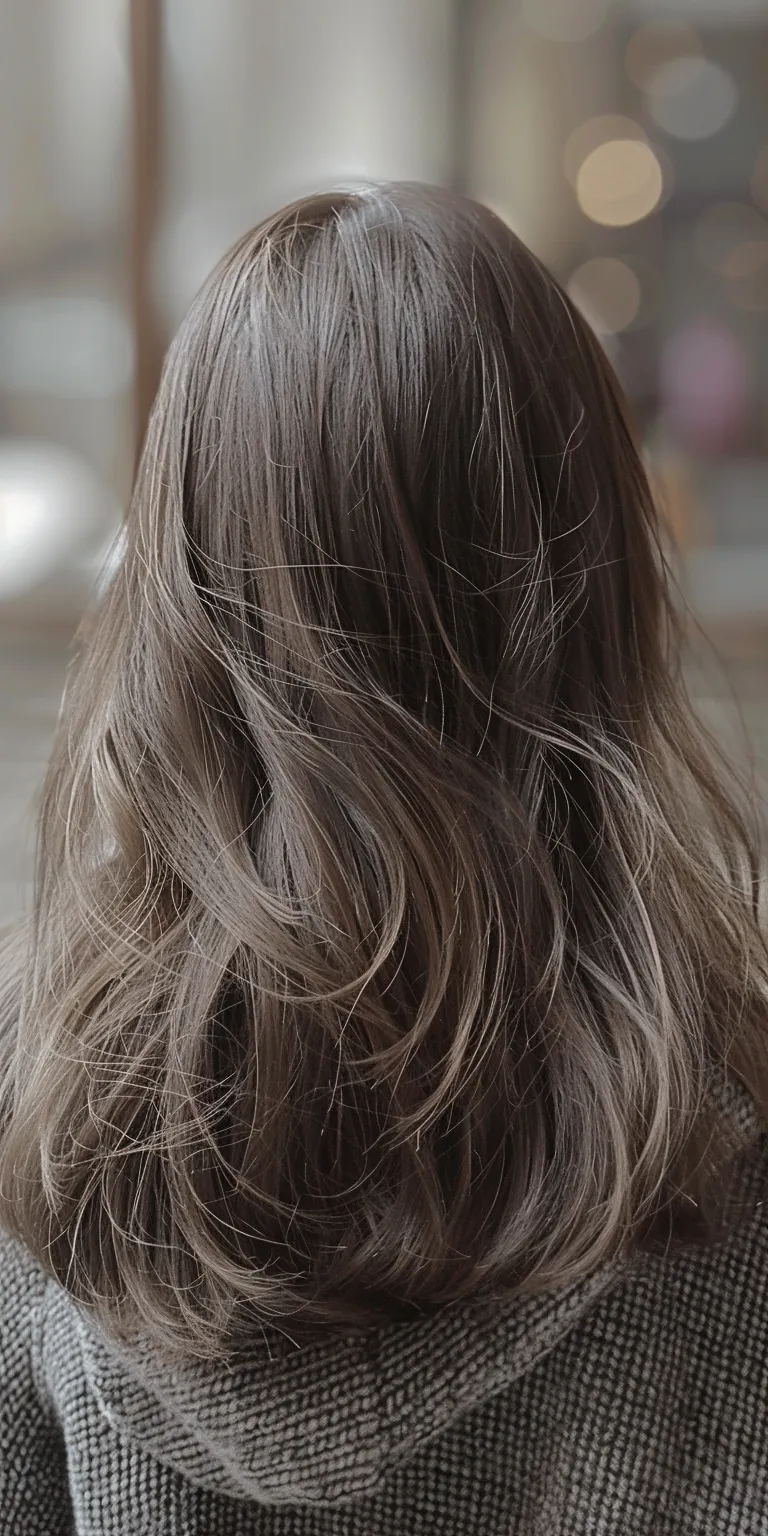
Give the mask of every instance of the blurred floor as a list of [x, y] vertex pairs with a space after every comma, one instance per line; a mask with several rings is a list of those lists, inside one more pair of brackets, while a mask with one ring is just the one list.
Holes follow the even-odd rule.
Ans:
[[[19, 634], [0, 633], [0, 928], [10, 925], [29, 906], [34, 848], [34, 818], [55, 727], [70, 654], [71, 626], [47, 634], [38, 629]], [[728, 661], [721, 685], [704, 693], [699, 686], [696, 700], [701, 714], [736, 759], [742, 758], [745, 744], [739, 713], [753, 750], [762, 803], [768, 811], [768, 667], [762, 655]], [[738, 699], [738, 707], [727, 696], [728, 683]]]

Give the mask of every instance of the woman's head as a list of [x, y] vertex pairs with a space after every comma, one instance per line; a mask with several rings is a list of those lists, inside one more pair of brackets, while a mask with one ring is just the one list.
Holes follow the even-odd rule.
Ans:
[[[472, 753], [494, 733], [494, 716], [487, 732], [489, 684], [514, 678], [515, 716], [529, 707], [549, 725], [555, 685], [562, 704], [594, 704], [607, 719], [636, 713], [658, 656], [664, 606], [655, 561], [655, 514], [612, 373], [591, 332], [551, 278], [500, 220], [479, 205], [420, 187], [403, 186], [365, 193], [330, 194], [293, 205], [246, 236], [220, 266], [194, 306], [174, 344], [154, 416], [134, 519], [134, 536], [177, 593], [197, 632], [199, 593], [204, 590], [213, 627], [265, 656], [280, 708], [317, 683], [362, 685], [366, 706], [373, 688], [423, 722], [440, 722], [449, 741]], [[148, 480], [162, 464], [181, 472], [174, 495], [154, 494]]]
[[150, 1329], [164, 1347], [215, 1354], [259, 1321], [354, 1323], [400, 1307], [543, 1288], [684, 1226], [680, 1207], [714, 1211], [729, 1139], [716, 1094], [726, 1068], [747, 1078], [766, 1109], [765, 953], [755, 914], [753, 841], [678, 682], [675, 624], [655, 510], [619, 388], [595, 338], [555, 281], [496, 216], [470, 201], [418, 186], [398, 185], [308, 198], [271, 217], [237, 244], [202, 290], [170, 350], [144, 449], [120, 565], [92, 621], [67, 697], [46, 787], [33, 924], [6, 982], [9, 1049], [0, 1158], [0, 1215], [82, 1299], [100, 1300], [105, 1317]]

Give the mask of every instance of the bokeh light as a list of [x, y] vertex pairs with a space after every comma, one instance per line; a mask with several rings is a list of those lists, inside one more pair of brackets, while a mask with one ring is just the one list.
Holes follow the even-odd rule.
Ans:
[[619, 334], [634, 322], [641, 310], [642, 290], [637, 274], [625, 260], [612, 257], [596, 257], [582, 263], [573, 273], [568, 284], [568, 293], [595, 331], [602, 335]]
[[625, 55], [625, 66], [628, 77], [641, 89], [645, 89], [648, 81], [654, 72], [663, 65], [678, 58], [703, 55], [703, 48], [697, 33], [687, 24], [672, 21], [651, 23], [638, 29], [628, 43]]
[[636, 223], [649, 215], [659, 203], [665, 185], [659, 161], [650, 145], [637, 139], [617, 139], [601, 144], [586, 157], [579, 170], [576, 186], [577, 198], [582, 211], [593, 221], [606, 226], [620, 227]]
[[113, 514], [113, 499], [91, 466], [80, 456], [59, 445], [42, 442], [5, 440], [0, 445], [0, 601], [14, 597], [52, 575], [66, 558], [89, 543], [107, 516]]
[[[753, 207], [746, 203], [734, 202], [719, 202], [711, 205], [700, 215], [694, 227], [693, 238], [694, 248], [698, 257], [707, 268], [721, 274], [727, 274], [735, 252], [743, 247], [759, 244], [768, 239], [768, 221]], [[744, 257], [735, 259], [743, 261]]]
[[580, 170], [587, 156], [599, 146], [612, 141], [636, 140], [647, 145], [648, 139], [646, 131], [636, 120], [627, 116], [615, 114], [604, 114], [588, 118], [574, 129], [567, 140], [563, 153], [563, 166], [565, 174], [572, 186], [576, 187]]
[[647, 109], [654, 122], [666, 132], [679, 139], [693, 141], [707, 138], [720, 131], [735, 113], [739, 98], [738, 87], [731, 74], [720, 65], [697, 55], [689, 55], [670, 59], [658, 65], [647, 78], [645, 88]]
[[748, 361], [743, 343], [727, 325], [703, 316], [685, 325], [673, 333], [663, 348], [660, 363], [660, 388], [666, 414], [686, 444], [704, 455], [716, 454], [735, 443], [743, 426], [748, 406], [750, 383]]
[[768, 259], [768, 239], [764, 240], [751, 240], [735, 246], [724, 257], [721, 270], [726, 278], [738, 280], [752, 276], [765, 266]]
[[529, 28], [544, 38], [560, 42], [573, 42], [585, 39], [597, 32], [606, 20], [613, 0], [523, 0], [522, 13]]
[[728, 300], [738, 308], [755, 312], [768, 312], [768, 242], [751, 242], [734, 250], [731, 254], [729, 269], [726, 273], [726, 289]]
[[753, 167], [750, 180], [750, 190], [753, 197], [758, 206], [768, 211], [768, 144], [766, 144], [758, 154]]

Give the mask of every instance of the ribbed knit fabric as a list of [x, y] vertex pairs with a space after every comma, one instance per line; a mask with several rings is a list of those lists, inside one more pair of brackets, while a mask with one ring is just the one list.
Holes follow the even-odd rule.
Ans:
[[210, 1366], [179, 1373], [154, 1366], [150, 1350], [127, 1359], [101, 1336], [67, 1295], [10, 1240], [0, 1239], [0, 1533], [4, 1536], [386, 1536], [702, 1536], [765, 1536], [768, 1531], [768, 1212], [762, 1203], [768, 1181], [768, 1137], [758, 1133], [747, 1178], [754, 1215], [736, 1235], [716, 1249], [643, 1260], [630, 1271], [606, 1270], [569, 1290], [490, 1310], [464, 1305], [415, 1322], [387, 1324], [364, 1341], [338, 1337], [295, 1347], [287, 1335], [272, 1329], [232, 1371]]

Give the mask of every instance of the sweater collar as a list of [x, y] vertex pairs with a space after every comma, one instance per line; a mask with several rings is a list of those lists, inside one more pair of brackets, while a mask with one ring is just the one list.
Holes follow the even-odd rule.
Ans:
[[[54, 1304], [73, 1311], [85, 1375], [102, 1414], [116, 1431], [197, 1486], [234, 1497], [272, 1505], [339, 1505], [376, 1492], [393, 1468], [408, 1462], [425, 1444], [534, 1369], [608, 1293], [634, 1273], [639, 1263], [654, 1261], [637, 1257], [632, 1264], [619, 1260], [566, 1287], [503, 1303], [464, 1302], [412, 1321], [387, 1323], [362, 1336], [333, 1333], [300, 1342], [272, 1326], [237, 1363], [160, 1367], [152, 1349], [122, 1350], [61, 1290]], [[740, 1139], [749, 1145], [760, 1132], [763, 1124], [744, 1085], [732, 1077], [723, 1084], [724, 1107]]]
[[329, 1335], [323, 1339], [297, 1343], [275, 1329], [265, 1330], [263, 1340], [236, 1363], [159, 1369], [148, 1350], [124, 1352], [78, 1310], [77, 1329], [86, 1377], [101, 1411], [112, 1428], [196, 1485], [234, 1497], [269, 1504], [335, 1505], [375, 1492], [387, 1474], [460, 1418], [532, 1370], [619, 1280], [624, 1271], [610, 1266], [564, 1289], [492, 1307], [472, 1302], [449, 1307], [426, 1318], [383, 1325], [362, 1336]]

